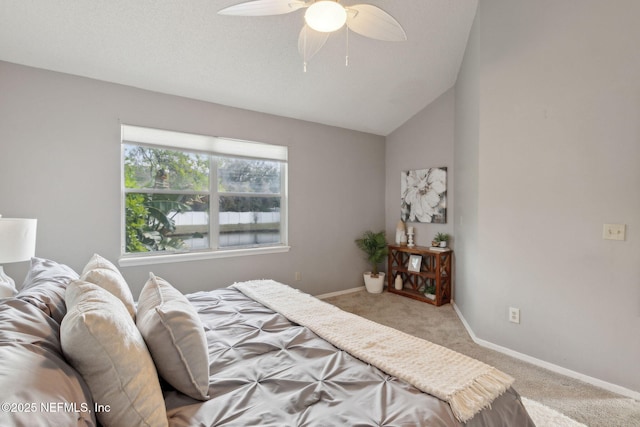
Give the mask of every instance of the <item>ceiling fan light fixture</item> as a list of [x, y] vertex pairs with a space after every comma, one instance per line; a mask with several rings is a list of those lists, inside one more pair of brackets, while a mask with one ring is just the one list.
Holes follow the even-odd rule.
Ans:
[[325, 0], [316, 2], [307, 8], [305, 15], [305, 21], [308, 26], [317, 31], [322, 32], [332, 32], [338, 30], [346, 23], [347, 17], [347, 12], [345, 8], [335, 1]]

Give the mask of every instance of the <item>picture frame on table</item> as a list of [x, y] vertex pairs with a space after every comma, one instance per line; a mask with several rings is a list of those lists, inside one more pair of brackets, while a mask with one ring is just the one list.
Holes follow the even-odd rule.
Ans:
[[422, 256], [420, 255], [411, 255], [409, 259], [408, 266], [408, 271], [415, 272], [420, 272], [422, 260]]

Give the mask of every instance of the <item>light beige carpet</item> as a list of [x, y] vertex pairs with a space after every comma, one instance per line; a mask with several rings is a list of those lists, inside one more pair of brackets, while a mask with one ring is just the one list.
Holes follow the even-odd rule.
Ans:
[[533, 400], [522, 397], [520, 397], [536, 427], [584, 427], [585, 425], [574, 420], [540, 403]]
[[471, 339], [451, 305], [437, 307], [384, 291], [382, 294], [369, 294], [365, 290], [325, 299], [325, 300], [345, 310], [452, 349], [494, 366], [515, 378], [514, 388], [524, 397], [540, 403], [590, 427], [640, 427], [640, 402], [547, 370], [475, 344]]

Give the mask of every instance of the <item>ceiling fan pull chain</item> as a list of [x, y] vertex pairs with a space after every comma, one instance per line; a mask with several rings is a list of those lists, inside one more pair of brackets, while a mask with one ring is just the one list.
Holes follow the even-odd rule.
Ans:
[[307, 57], [306, 53], [307, 41], [307, 32], [306, 28], [302, 31], [304, 31], [304, 38], [303, 57], [303, 72], [306, 73], [307, 71]]
[[345, 26], [346, 30], [346, 49], [345, 66], [348, 67], [349, 57], [349, 30], [348, 26]]

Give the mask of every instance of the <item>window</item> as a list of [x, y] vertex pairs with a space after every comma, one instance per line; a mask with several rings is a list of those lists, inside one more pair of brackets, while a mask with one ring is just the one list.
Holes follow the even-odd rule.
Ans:
[[198, 254], [199, 258], [266, 252], [287, 248], [287, 197], [287, 148], [283, 146], [123, 125], [122, 132], [123, 207], [122, 254], [121, 264], [132, 265], [127, 259], [152, 257], [154, 262], [168, 254]]

